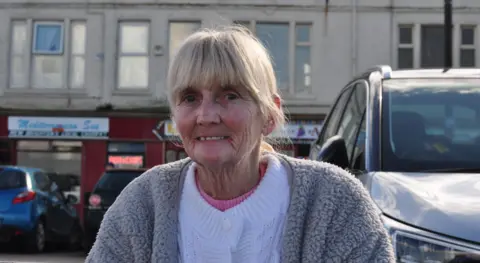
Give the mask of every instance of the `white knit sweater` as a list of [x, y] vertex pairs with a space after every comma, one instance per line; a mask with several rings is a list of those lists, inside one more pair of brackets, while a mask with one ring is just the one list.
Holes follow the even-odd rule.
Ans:
[[285, 218], [289, 202], [289, 185], [286, 170], [277, 158], [269, 155], [268, 160], [268, 167], [264, 176], [254, 193], [237, 206], [222, 212], [209, 205], [202, 197], [196, 186], [194, 172], [195, 164], [191, 164], [187, 173], [180, 203], [179, 220], [179, 234], [180, 258], [182, 263], [231, 263], [235, 262], [264, 263], [276, 263], [280, 262], [282, 238]]

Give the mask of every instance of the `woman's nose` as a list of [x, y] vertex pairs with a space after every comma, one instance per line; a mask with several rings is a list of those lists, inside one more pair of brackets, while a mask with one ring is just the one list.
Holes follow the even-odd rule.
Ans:
[[219, 110], [215, 102], [210, 100], [203, 100], [201, 104], [198, 109], [197, 120], [197, 124], [203, 125], [214, 124], [220, 123], [220, 119]]

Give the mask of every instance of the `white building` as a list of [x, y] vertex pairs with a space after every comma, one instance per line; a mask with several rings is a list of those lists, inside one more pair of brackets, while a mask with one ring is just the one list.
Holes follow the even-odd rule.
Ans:
[[[330, 0], [327, 9], [326, 0], [113, 0], [0, 0], [0, 62], [0, 124], [0, 162], [7, 163], [16, 158], [20, 164], [29, 162], [26, 157], [8, 155], [19, 149], [26, 151], [31, 148], [26, 142], [14, 141], [21, 138], [50, 140], [55, 137], [90, 135], [96, 138], [77, 138], [87, 158], [81, 174], [103, 169], [103, 163], [96, 161], [107, 155], [110, 140], [145, 142], [147, 149], [140, 159], [148, 165], [180, 158], [184, 153], [170, 144], [160, 145], [150, 131], [158, 121], [168, 120], [169, 115], [165, 95], [165, 80], [171, 52], [186, 36], [198, 28], [235, 23], [248, 24], [270, 50], [275, 62], [279, 83], [291, 121], [321, 121], [337, 93], [352, 77], [377, 64], [390, 64], [394, 68], [443, 66], [443, 0]], [[480, 60], [477, 50], [479, 44], [480, 0], [454, 0], [454, 66], [476, 66]], [[286, 128], [292, 139], [314, 139], [319, 126], [292, 124]], [[93, 134], [80, 128], [70, 133], [63, 129], [74, 123], [97, 123], [98, 132]], [[172, 124], [166, 122], [164, 134], [174, 133]], [[294, 155], [304, 156], [309, 150], [296, 148]], [[24, 123], [32, 123], [34, 131], [22, 128]], [[53, 127], [51, 131], [35, 132], [42, 127]]]
[[[442, 30], [440, 26], [443, 22], [443, 0], [331, 0], [326, 11], [325, 0], [201, 0], [193, 1], [133, 0], [0, 0], [0, 59], [5, 62], [0, 65], [0, 105], [5, 108], [48, 109], [62, 110], [67, 109], [93, 110], [100, 105], [109, 103], [118, 108], [148, 107], [165, 105], [165, 79], [170, 52], [181, 40], [196, 28], [247, 21], [262, 39], [268, 42], [277, 66], [279, 83], [290, 112], [294, 114], [321, 114], [326, 112], [338, 90], [354, 75], [376, 64], [402, 65], [407, 68], [442, 64], [443, 50]], [[454, 14], [454, 65], [475, 65], [479, 60], [477, 48], [480, 0], [456, 0]]]

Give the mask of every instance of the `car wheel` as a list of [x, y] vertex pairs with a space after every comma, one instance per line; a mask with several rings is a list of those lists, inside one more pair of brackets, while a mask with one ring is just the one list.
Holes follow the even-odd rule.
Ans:
[[27, 237], [26, 248], [28, 252], [35, 253], [40, 253], [44, 251], [46, 246], [46, 232], [44, 224], [42, 221], [39, 221], [36, 226], [33, 232]]
[[75, 224], [75, 226], [73, 228], [69, 238], [69, 242], [68, 249], [74, 251], [79, 251], [82, 246], [83, 239], [83, 235], [81, 227], [77, 224]]

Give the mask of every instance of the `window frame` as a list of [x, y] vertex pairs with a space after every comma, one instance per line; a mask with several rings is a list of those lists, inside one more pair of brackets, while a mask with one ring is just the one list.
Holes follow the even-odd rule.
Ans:
[[[293, 61], [289, 64], [292, 64], [293, 70], [293, 77], [292, 75], [293, 81], [293, 93], [298, 92], [302, 93], [306, 91], [308, 94], [312, 94], [313, 91], [312, 86], [312, 58], [313, 38], [312, 40], [313, 32], [313, 24], [311, 23], [296, 22], [294, 26], [294, 42], [295, 42], [293, 54], [294, 54]], [[310, 71], [307, 77], [309, 78], [310, 83], [309, 87], [305, 86], [301, 89], [298, 87], [296, 87], [297, 78], [296, 69], [295, 67], [298, 54], [297, 53], [297, 47], [309, 47], [309, 51], [310, 55], [309, 60]], [[304, 42], [297, 39], [298, 34], [297, 33], [297, 28], [302, 26], [307, 26], [309, 30], [309, 41]]]
[[[152, 42], [152, 21], [147, 19], [136, 19], [132, 20], [126, 19], [122, 19], [117, 21], [117, 30], [116, 49], [115, 58], [116, 62], [115, 79], [115, 91], [125, 92], [148, 92], [151, 88], [151, 71], [150, 67], [152, 56], [151, 48]], [[121, 70], [121, 59], [125, 57], [143, 57], [147, 59], [147, 65], [146, 86], [121, 86], [120, 80]], [[122, 25], [142, 25], [147, 27], [146, 52], [122, 52], [122, 42], [123, 38], [122, 29]]]
[[[329, 130], [332, 125], [336, 125], [333, 127], [334, 131], [333, 134], [337, 134], [340, 122], [343, 117], [344, 112], [347, 104], [351, 97], [355, 83], [355, 81], [345, 86], [335, 99], [335, 101], [330, 110], [325, 120], [318, 138], [315, 143], [320, 150], [323, 145], [329, 138], [325, 137], [327, 130]], [[332, 113], [336, 112], [338, 108], [338, 115], [335, 115], [336, 119], [332, 120]], [[341, 96], [346, 95], [346, 98]], [[342, 100], [345, 98], [347, 100]]]
[[201, 29], [202, 25], [202, 21], [200, 20], [178, 20], [172, 19], [174, 20], [168, 20], [167, 27], [168, 25], [168, 32], [167, 55], [168, 64], [169, 66], [173, 58], [173, 54], [175, 50], [172, 50], [172, 24], [197, 24], [199, 27], [195, 30], [197, 30]]
[[[256, 36], [256, 24], [286, 24], [288, 27], [288, 48], [287, 52], [288, 62], [287, 69], [288, 67], [288, 83], [286, 88], [282, 88], [278, 86], [279, 91], [280, 91], [285, 99], [296, 97], [300, 97], [295, 86], [295, 74], [296, 50], [297, 44], [296, 33], [297, 25], [303, 26], [308, 25], [310, 28], [310, 41], [308, 42], [310, 49], [310, 72], [315, 72], [313, 64], [312, 55], [314, 43], [314, 21], [305, 21], [301, 20], [297, 21], [279, 20], [247, 19], [234, 19], [233, 24], [241, 25], [247, 28]], [[312, 77], [311, 79], [310, 87], [301, 92], [310, 99], [313, 93], [314, 79]], [[300, 42], [301, 45], [306, 46], [305, 43]]]
[[[396, 67], [400, 69], [399, 62], [399, 58], [398, 60], [399, 54], [401, 49], [405, 49], [412, 50], [412, 54], [413, 68], [415, 68], [415, 56], [414, 35], [414, 25], [410, 24], [401, 24], [397, 26], [396, 34], [397, 32], [397, 49], [396, 47], [397, 60]], [[407, 28], [410, 30], [411, 36], [411, 43], [401, 43], [400, 38], [400, 30], [403, 28]], [[408, 68], [403, 68], [406, 69]]]
[[[359, 112], [359, 125], [354, 126], [350, 128], [354, 129], [352, 136], [350, 141], [342, 135], [341, 137], [345, 140], [345, 145], [347, 150], [347, 154], [350, 167], [353, 163], [352, 162], [359, 131], [360, 131], [367, 107], [368, 94], [369, 84], [365, 79], [360, 79], [352, 83], [350, 87], [352, 91], [351, 92], [349, 98], [344, 107], [343, 112], [338, 125], [337, 126], [335, 134], [339, 136], [339, 131], [340, 127], [343, 122], [347, 108], [357, 99], [356, 92], [361, 91], [359, 92], [364, 92], [363, 105], [356, 105], [363, 107], [363, 111], [360, 107]], [[362, 103], [362, 101], [358, 101], [358, 103]], [[349, 121], [349, 122], [353, 121], [353, 118]], [[351, 149], [348, 148], [352, 145]]]
[[[56, 93], [60, 92], [77, 93], [81, 93], [85, 92], [86, 71], [86, 58], [84, 61], [84, 70], [83, 87], [72, 87], [71, 81], [73, 74], [71, 66], [71, 61], [74, 56], [71, 51], [72, 49], [72, 24], [77, 23], [83, 23], [85, 27], [85, 44], [84, 42], [85, 52], [84, 57], [86, 57], [87, 50], [88, 30], [88, 24], [86, 18], [48, 19], [42, 19], [19, 17], [14, 17], [9, 20], [9, 34], [8, 67], [8, 84], [5, 91], [14, 93], [27, 91], [37, 93]], [[34, 62], [35, 56], [56, 56], [61, 58], [62, 62], [61, 76], [62, 80], [60, 87], [51, 87], [45, 88], [41, 85], [34, 85]], [[62, 53], [34, 52], [37, 25], [62, 25]], [[25, 53], [23, 54], [15, 53], [13, 44], [14, 26], [17, 24], [24, 26], [26, 34]], [[25, 76], [25, 83], [22, 85], [14, 85], [13, 81], [14, 71], [14, 58], [22, 57]]]
[[[33, 35], [31, 43], [31, 54], [34, 55], [46, 55], [63, 56], [65, 53], [66, 36], [65, 31], [65, 24], [63, 20], [62, 22], [53, 20], [49, 21], [43, 20], [35, 20], [37, 21], [33, 21]], [[38, 30], [39, 26], [60, 26], [60, 46], [58, 52], [41, 51], [37, 51], [35, 47], [36, 47]]]
[[[472, 25], [462, 24], [459, 28], [459, 44], [458, 57], [458, 61], [459, 67], [463, 67], [461, 59], [462, 57], [461, 55], [462, 51], [467, 50], [473, 50], [474, 54], [474, 63], [473, 67], [476, 67], [477, 63], [476, 58], [477, 49], [476, 51], [476, 45], [478, 41], [476, 41], [477, 31], [477, 27], [476, 25]], [[471, 29], [473, 32], [473, 43], [471, 44], [466, 44], [462, 43], [463, 35], [463, 33], [465, 29]]]
[[[85, 89], [86, 75], [87, 48], [88, 33], [87, 20], [73, 19], [69, 23], [69, 42], [68, 67], [68, 82], [67, 84], [69, 89], [77, 90], [81, 89]], [[84, 47], [83, 54], [77, 54], [74, 50], [74, 43], [73, 39], [74, 35], [74, 26], [77, 24], [83, 24], [85, 32], [84, 43], [83, 42]], [[75, 58], [82, 57], [83, 59], [83, 77], [82, 84], [78, 86], [74, 85], [73, 81], [74, 71], [73, 63]]]
[[[31, 22], [26, 19], [11, 19], [9, 26], [9, 42], [8, 67], [9, 72], [8, 75], [8, 89], [13, 90], [30, 88], [31, 78], [31, 67], [30, 69], [31, 61], [31, 57], [30, 43], [32, 42], [31, 29]], [[24, 45], [23, 49], [23, 53], [17, 54], [14, 49], [15, 49], [14, 45], [18, 44], [14, 42], [15, 26], [19, 24], [24, 28], [26, 36]], [[13, 81], [15, 69], [13, 68], [14, 64], [14, 58], [20, 57], [23, 65], [25, 82], [23, 85], [14, 85]]]
[[[399, 32], [400, 27], [409, 25], [412, 27], [413, 65], [413, 69], [417, 69], [420, 68], [421, 62], [421, 27], [427, 25], [442, 25], [444, 22], [436, 19], [426, 19], [421, 17], [417, 19], [413, 19], [409, 16], [396, 18], [391, 30], [396, 33], [392, 34], [392, 43], [391, 47], [396, 51], [392, 53], [392, 63], [398, 70], [398, 64], [399, 60], [398, 51], [400, 45]], [[480, 35], [479, 27], [474, 23], [469, 22], [469, 21], [459, 21], [454, 23], [452, 28], [453, 46], [453, 67], [460, 67], [461, 36], [461, 30], [462, 26], [475, 26], [474, 34], [474, 45], [471, 47], [475, 49], [475, 65], [478, 66], [480, 59], [480, 53], [476, 51], [480, 48], [478, 38]]]

